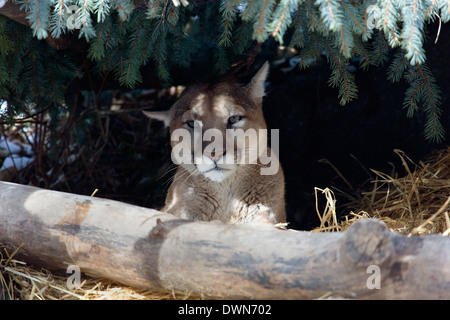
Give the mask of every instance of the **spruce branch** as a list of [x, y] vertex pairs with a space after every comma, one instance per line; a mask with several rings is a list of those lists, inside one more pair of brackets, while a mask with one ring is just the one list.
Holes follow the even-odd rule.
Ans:
[[107, 16], [109, 16], [110, 12], [110, 0], [93, 0], [93, 12], [97, 13], [97, 22], [104, 22]]
[[168, 7], [167, 14], [166, 16], [168, 24], [169, 24], [173, 27], [175, 27], [178, 23], [180, 15], [180, 8], [179, 6], [171, 5], [172, 6]]
[[162, 13], [163, 7], [165, 6], [163, 0], [150, 0], [147, 7], [146, 14], [149, 19], [153, 19], [160, 18]]
[[341, 3], [344, 13], [344, 18], [348, 21], [349, 21], [352, 27], [353, 32], [356, 34], [362, 34], [364, 31], [364, 22], [365, 7], [363, 6], [364, 7], [357, 6], [345, 0], [342, 0]]
[[305, 41], [305, 45], [301, 47], [302, 49], [300, 54], [298, 57], [298, 63], [299, 67], [305, 69], [309, 67], [310, 61], [316, 61], [319, 57], [323, 48], [319, 40], [320, 36], [316, 33], [311, 33]]
[[404, 54], [404, 52], [398, 52], [394, 57], [390, 65], [387, 70], [387, 79], [391, 81], [392, 82], [399, 82], [403, 76], [405, 71], [408, 67], [407, 59], [406, 58]]
[[439, 0], [437, 4], [438, 14], [441, 19], [443, 23], [449, 22], [450, 20], [450, 0]]
[[51, 2], [50, 0], [25, 0], [24, 5], [26, 2], [25, 8], [29, 9], [29, 13], [26, 18], [30, 21], [34, 36], [35, 36], [39, 39], [43, 39], [49, 36], [47, 32], [50, 12]]
[[245, 21], [243, 21], [238, 28], [236, 28], [234, 33], [233, 36], [233, 44], [234, 42], [233, 50], [236, 55], [241, 55], [247, 47], [250, 42], [252, 38], [253, 33], [253, 29], [251, 24]]
[[214, 63], [214, 69], [217, 73], [222, 75], [223, 74], [228, 71], [231, 65], [229, 60], [228, 57], [227, 48], [223, 47], [219, 47], [217, 48], [219, 49], [214, 52], [215, 65]]
[[92, 24], [92, 20], [90, 14], [94, 10], [93, 1], [91, 0], [78, 0], [78, 4], [79, 8], [77, 11], [77, 16], [76, 23], [81, 27], [79, 35], [80, 39], [83, 35], [87, 41], [96, 35]]
[[338, 87], [339, 89], [338, 97], [340, 98], [340, 104], [344, 105], [356, 98], [358, 90], [355, 82], [354, 75], [348, 71], [348, 59], [346, 58], [339, 52], [332, 47], [325, 44], [328, 41], [322, 41], [321, 43], [324, 48], [327, 52], [328, 62], [329, 60], [332, 72], [328, 82], [333, 87]]
[[167, 59], [166, 42], [163, 37], [161, 39], [157, 45], [156, 44], [155, 51], [156, 55], [154, 59], [155, 61], [157, 73], [159, 77], [163, 82], [167, 86], [170, 82], [170, 74], [167, 65]]
[[403, 19], [402, 40], [402, 46], [406, 52], [406, 56], [410, 61], [411, 65], [419, 64], [425, 62], [425, 56], [423, 48], [423, 31], [425, 15], [423, 1], [419, 0], [413, 0], [407, 5], [403, 6], [401, 12]]
[[198, 41], [191, 36], [186, 26], [190, 25], [189, 24], [190, 18], [190, 13], [187, 8], [180, 7], [179, 18], [182, 22], [172, 27], [171, 32], [171, 49], [168, 50], [173, 53], [171, 60], [183, 68], [187, 68], [190, 66], [193, 56], [197, 53], [199, 49], [199, 45]]
[[[0, 14], [5, 14], [12, 19], [30, 27], [32, 31], [14, 30], [15, 24], [0, 22], [0, 92], [19, 95], [21, 101], [35, 101], [49, 95], [48, 101], [58, 101], [55, 91], [59, 90], [60, 69], [46, 64], [40, 55], [32, 57], [32, 50], [45, 50], [34, 42], [45, 37], [48, 43], [58, 49], [73, 46], [73, 36], [81, 37], [80, 42], [90, 45], [77, 52], [86, 53], [86, 49], [95, 69], [101, 72], [113, 72], [122, 85], [133, 86], [142, 79], [141, 67], [152, 61], [159, 76], [165, 85], [171, 80], [169, 70], [174, 64], [183, 67], [189, 67], [198, 53], [213, 60], [215, 72], [223, 74], [237, 66], [241, 55], [245, 55], [252, 41], [263, 48], [262, 43], [271, 38], [282, 45], [286, 40], [290, 46], [298, 48], [299, 52], [295, 59], [301, 68], [306, 68], [325, 51], [331, 71], [329, 85], [339, 88], [339, 100], [342, 105], [357, 97], [357, 89], [354, 75], [347, 70], [350, 59], [359, 57], [362, 70], [389, 61], [389, 51], [397, 46], [401, 51], [394, 56], [388, 66], [387, 79], [396, 83], [403, 78], [410, 84], [404, 97], [409, 116], [421, 108], [427, 115], [426, 133], [428, 138], [440, 135], [439, 119], [441, 114], [438, 88], [425, 64], [426, 57], [423, 47], [425, 39], [426, 24], [438, 20], [444, 22], [450, 21], [450, 0], [224, 0], [220, 1], [198, 0], [184, 1], [160, 0], [15, 0], [19, 5], [10, 6], [10, 0], [0, 10]], [[69, 16], [65, 9], [72, 5], [78, 6], [76, 22], [80, 29], [68, 28]], [[368, 14], [376, 12], [377, 24], [368, 24], [375, 16]], [[4, 30], [10, 24], [12, 29]]]
[[132, 0], [116, 0], [117, 10], [119, 14], [120, 19], [123, 21], [127, 21], [131, 15], [135, 8], [135, 6]]
[[356, 55], [361, 57], [360, 66], [363, 70], [367, 70], [371, 64], [374, 64], [374, 60], [373, 60], [369, 50], [369, 46], [367, 43], [363, 42], [362, 38], [358, 37], [355, 37], [354, 43], [355, 42], [354, 50]]
[[106, 44], [111, 35], [112, 21], [111, 17], [107, 16], [101, 23], [97, 24], [95, 29], [97, 35], [90, 40], [90, 45], [88, 51], [88, 57], [92, 60], [99, 62], [105, 57]]
[[[379, 12], [375, 13], [377, 14], [376, 20], [374, 16], [373, 17], [375, 10], [371, 1], [365, 0], [363, 6], [364, 17], [363, 18], [363, 24], [364, 28], [362, 36], [363, 41], [366, 41], [372, 38], [372, 34], [375, 28], [379, 23]], [[371, 19], [370, 23], [369, 19]]]
[[314, 0], [306, 0], [305, 3], [305, 11], [308, 18], [309, 20], [310, 18], [312, 23], [309, 24], [309, 30], [314, 32], [315, 31], [322, 27], [323, 22], [320, 17], [320, 13], [317, 8], [318, 7], [313, 6], [312, 1]]
[[234, 21], [236, 20], [237, 14], [237, 8], [236, 10], [237, 0], [225, 0], [227, 1], [222, 1], [219, 7], [219, 12], [222, 16], [221, 27], [221, 31], [218, 42], [218, 46], [232, 47], [232, 33]]
[[254, 24], [254, 33], [253, 38], [259, 42], [263, 42], [267, 39], [269, 35], [267, 31], [268, 25], [272, 14], [273, 8], [275, 4], [275, 0], [263, 0], [260, 11], [256, 20]]
[[246, 2], [246, 6], [241, 15], [243, 21], [251, 21], [256, 16], [259, 11], [260, 13], [261, 5], [261, 0], [250, 0], [247, 4]]
[[336, 0], [316, 0], [315, 4], [319, 7], [321, 17], [327, 28], [332, 31], [340, 31], [343, 22], [342, 21], [343, 15], [341, 6], [340, 1]]
[[397, 3], [397, 0], [378, 0], [377, 5], [380, 9], [381, 13], [381, 27], [384, 33], [388, 39], [389, 45], [393, 48], [400, 44], [400, 37], [398, 25], [401, 15], [400, 8]]
[[340, 45], [340, 50], [344, 56], [348, 58], [351, 56], [354, 43], [354, 36], [349, 25], [348, 24], [344, 24], [340, 26], [339, 31], [339, 37], [335, 37], [339, 40], [337, 41]]
[[59, 38], [64, 31], [65, 31], [66, 21], [65, 7], [64, 0], [57, 0], [52, 13], [51, 15], [50, 24], [50, 29], [52, 37]]
[[[431, 20], [429, 21], [434, 21], [435, 17], [437, 14], [439, 10], [437, 3], [439, 1], [435, 0], [427, 1], [429, 3], [428, 8], [425, 13], [424, 15], [426, 21]], [[425, 5], [427, 4], [426, 2]]]
[[425, 140], [426, 139], [432, 142], [440, 142], [444, 137], [445, 131], [440, 120], [440, 117], [442, 112], [440, 95], [441, 93], [431, 72], [426, 64], [421, 64], [417, 63], [413, 66], [409, 65], [404, 77], [410, 85], [405, 94], [404, 106], [407, 110], [407, 116], [411, 118], [421, 105], [426, 115], [426, 121], [424, 131]]
[[388, 56], [390, 49], [390, 48], [387, 43], [383, 34], [382, 31], [379, 31], [374, 33], [371, 52], [370, 57], [372, 65], [379, 66], [379, 65], [383, 65], [389, 59]]
[[141, 82], [141, 75], [139, 71], [140, 63], [139, 55], [137, 51], [138, 45], [141, 40], [142, 35], [140, 34], [143, 32], [142, 27], [138, 26], [135, 31], [134, 35], [131, 39], [129, 54], [127, 58], [124, 63], [124, 70], [120, 76], [119, 81], [123, 84], [133, 87], [136, 82]]
[[272, 19], [268, 26], [267, 31], [271, 33], [272, 37], [276, 38], [280, 44], [283, 44], [283, 36], [288, 28], [289, 28], [292, 22], [292, 16], [293, 12], [297, 9], [299, 4], [297, 0], [281, 0], [278, 4], [273, 14]]
[[294, 28], [290, 44], [288, 45], [291, 47], [296, 47], [300, 48], [303, 46], [304, 38], [304, 34], [305, 34], [302, 27], [302, 14], [304, 14], [303, 7], [299, 5], [298, 6], [295, 15]]
[[176, 46], [178, 54], [174, 56], [174, 60], [176, 60], [177, 61], [179, 66], [184, 67], [188, 67], [190, 64], [190, 60], [185, 51], [185, 45], [183, 45], [183, 42], [186, 37], [186, 34], [181, 30], [179, 30], [177, 34], [177, 40], [178, 40], [174, 46]]
[[130, 31], [131, 37], [128, 39], [125, 52], [125, 56], [123, 60], [123, 71], [119, 76], [120, 83], [127, 86], [132, 87], [137, 83], [141, 82], [142, 80], [140, 69], [146, 62], [148, 55], [143, 53], [148, 53], [147, 48], [150, 41], [150, 37], [149, 33], [154, 22], [147, 20], [144, 13], [140, 11], [134, 11], [132, 18], [132, 22]]

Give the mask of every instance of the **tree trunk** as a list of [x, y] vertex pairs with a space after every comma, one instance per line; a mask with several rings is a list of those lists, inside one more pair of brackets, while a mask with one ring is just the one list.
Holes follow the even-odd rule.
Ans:
[[23, 244], [21, 251], [26, 261], [51, 269], [66, 269], [68, 265], [77, 265], [84, 272], [117, 281], [132, 286], [161, 291], [175, 290], [213, 298], [246, 299], [310, 299], [325, 296], [349, 298], [424, 299], [450, 299], [450, 239], [439, 235], [407, 237], [388, 231], [382, 222], [371, 219], [359, 221], [344, 232], [318, 233], [283, 230], [255, 224], [231, 225], [218, 222], [195, 222], [182, 220], [162, 212], [108, 200], [52, 191], [0, 181], [0, 243], [16, 247]]

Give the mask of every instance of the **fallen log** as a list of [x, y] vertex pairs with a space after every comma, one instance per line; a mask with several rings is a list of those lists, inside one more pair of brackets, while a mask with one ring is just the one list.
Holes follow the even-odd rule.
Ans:
[[256, 224], [230, 225], [218, 222], [189, 222], [158, 211], [109, 200], [47, 190], [0, 181], [0, 244], [16, 247], [23, 245], [20, 251], [27, 262], [53, 270], [65, 271], [68, 265], [75, 265], [86, 273], [118, 281], [127, 285], [159, 291], [174, 290], [212, 298], [247, 299], [312, 299], [326, 296], [346, 298], [381, 299], [450, 299], [450, 238], [437, 235], [407, 237], [388, 231], [382, 222], [371, 219], [363, 220], [354, 224], [345, 232], [319, 233], [282, 230]]

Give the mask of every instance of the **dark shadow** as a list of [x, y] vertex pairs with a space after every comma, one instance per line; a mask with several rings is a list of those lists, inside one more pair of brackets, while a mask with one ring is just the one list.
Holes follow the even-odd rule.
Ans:
[[146, 238], [142, 238], [135, 242], [134, 249], [135, 259], [138, 263], [137, 268], [139, 274], [141, 274], [146, 281], [151, 284], [152, 289], [163, 292], [167, 292], [167, 287], [163, 286], [160, 281], [161, 279], [159, 267], [160, 250], [169, 233], [182, 226], [192, 223], [192, 221], [180, 219], [176, 219], [157, 223], [157, 225], [151, 230]]

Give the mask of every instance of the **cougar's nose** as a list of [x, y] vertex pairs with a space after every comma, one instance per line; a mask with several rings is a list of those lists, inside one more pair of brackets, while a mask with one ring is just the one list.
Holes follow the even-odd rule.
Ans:
[[209, 153], [204, 153], [209, 157], [214, 161], [218, 161], [219, 160], [221, 156], [225, 155], [225, 151], [213, 151]]

